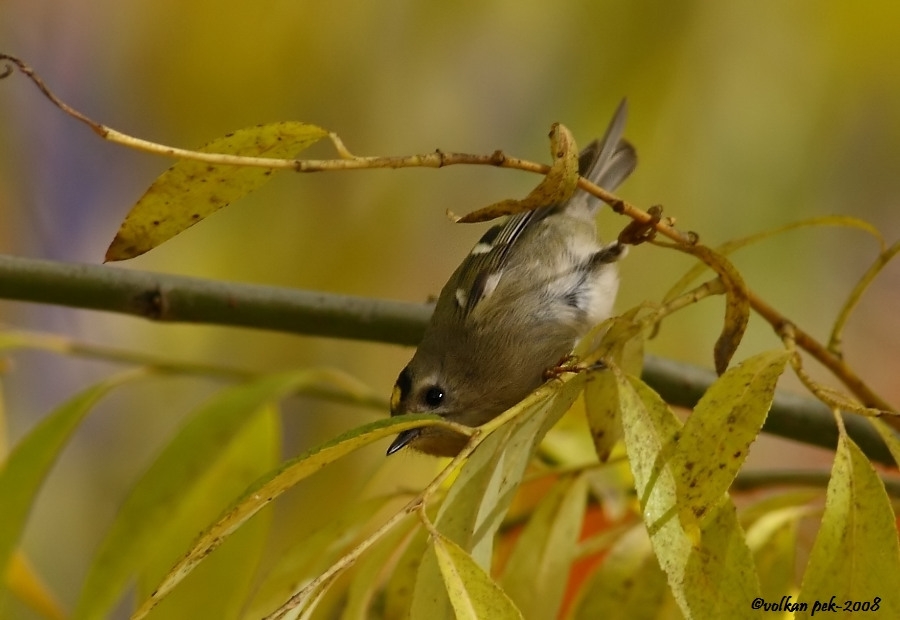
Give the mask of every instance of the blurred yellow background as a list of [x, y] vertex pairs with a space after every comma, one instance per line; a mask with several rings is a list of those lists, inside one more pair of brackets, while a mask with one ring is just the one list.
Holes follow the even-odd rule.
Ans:
[[[552, 121], [564, 122], [583, 145], [602, 131], [620, 98], [629, 97], [628, 137], [638, 148], [640, 164], [619, 194], [640, 207], [656, 204], [711, 245], [803, 218], [838, 213], [867, 219], [893, 243], [900, 227], [900, 5], [895, 1], [790, 3], [780, 2], [530, 2], [494, 0], [448, 4], [413, 2], [177, 2], [173, 0], [0, 0], [0, 51], [26, 59], [61, 98], [93, 118], [127, 133], [176, 146], [194, 147], [236, 128], [279, 120], [304, 120], [337, 132], [355, 154], [401, 155], [442, 150], [489, 153], [496, 149], [537, 161], [549, 161], [547, 132]], [[501, 198], [523, 196], [537, 180], [532, 174], [488, 168], [453, 168], [282, 175], [271, 184], [125, 267], [418, 302], [435, 293], [484, 229], [450, 224], [444, 211], [464, 212]], [[170, 162], [108, 144], [54, 108], [20, 75], [0, 82], [0, 253], [98, 264], [127, 210]], [[74, 601], [92, 551], [128, 486], [184, 416], [220, 385], [192, 379], [162, 379], [121, 390], [93, 414], [54, 470], [26, 533], [25, 548], [64, 602]], [[248, 330], [156, 324], [114, 315], [2, 302], [0, 322], [114, 346], [262, 371], [309, 365], [341, 367], [386, 395], [412, 350], [392, 346], [289, 336]], [[750, 287], [808, 331], [824, 340], [845, 295], [875, 256], [876, 244], [859, 231], [815, 229], [791, 233], [734, 256]], [[898, 375], [900, 266], [887, 268], [862, 303], [846, 333], [846, 357], [889, 401], [900, 402]], [[15, 355], [3, 379], [12, 443], [61, 400], [113, 371], [110, 365], [32, 353]], [[327, 489], [336, 504], [349, 500], [384, 461], [380, 444], [290, 494], [281, 524], [286, 538], [297, 538], [317, 523]], [[723, 306], [714, 299], [667, 321], [648, 351], [709, 366]], [[286, 407], [285, 453], [289, 455], [375, 417], [372, 412], [295, 398]], [[619, 309], [659, 298], [691, 261], [654, 247], [637, 247], [625, 259]], [[378, 475], [412, 485], [430, 470], [431, 460], [401, 453]], [[774, 456], [829, 465], [827, 454], [768, 442], [750, 461], [771, 464]], [[767, 325], [755, 318], [738, 358], [779, 345]], [[600, 222], [608, 239], [626, 222], [606, 212]], [[331, 156], [324, 144], [310, 154]]]

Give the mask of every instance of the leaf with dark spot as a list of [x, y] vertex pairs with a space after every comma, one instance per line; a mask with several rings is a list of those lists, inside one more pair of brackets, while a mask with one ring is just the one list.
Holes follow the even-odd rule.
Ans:
[[900, 618], [900, 597], [896, 597], [897, 577], [900, 572], [900, 547], [897, 535], [896, 518], [883, 482], [878, 473], [857, 445], [844, 434], [839, 440], [827, 493], [823, 518], [809, 557], [798, 600], [827, 600], [839, 591], [841, 600], [878, 602], [880, 609], [869, 617], [887, 618]]
[[[730, 486], [744, 461], [747, 450], [760, 432], [772, 402], [776, 385], [790, 356], [786, 350], [776, 350], [757, 355], [728, 370], [707, 391], [684, 424], [682, 441], [678, 445], [680, 467], [675, 467], [679, 494], [679, 512], [683, 515], [702, 515], [709, 508], [717, 504]], [[735, 422], [730, 426], [723, 422], [732, 417]]]
[[[151, 250], [216, 211], [260, 187], [273, 177], [271, 169], [228, 165], [216, 165], [190, 160], [181, 160], [155, 180], [127, 215], [106, 253], [105, 261], [116, 261], [129, 259]], [[215, 140], [197, 150], [201, 152], [286, 159], [295, 158], [299, 153], [327, 135], [327, 131], [317, 126], [298, 122], [280, 122], [237, 131]]]

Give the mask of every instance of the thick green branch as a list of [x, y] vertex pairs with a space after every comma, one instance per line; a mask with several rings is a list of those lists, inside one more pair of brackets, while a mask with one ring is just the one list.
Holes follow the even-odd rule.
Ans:
[[73, 264], [0, 255], [0, 298], [130, 314], [157, 321], [198, 323], [250, 327], [300, 334], [416, 345], [431, 311], [427, 305], [306, 291], [279, 287], [231, 283], [88, 264]]
[[[290, 333], [410, 345], [418, 343], [431, 312], [430, 305], [373, 299], [258, 285], [229, 283], [97, 265], [72, 264], [0, 255], [0, 298], [130, 314], [154, 320], [249, 327]], [[764, 432], [833, 450], [837, 443], [837, 430], [833, 417], [825, 406], [814, 400], [779, 392], [764, 428]], [[693, 407], [716, 377], [712, 371], [647, 355], [643, 377], [668, 402], [676, 406]], [[869, 423], [858, 416], [844, 415], [845, 423], [850, 434], [870, 458], [885, 463], [893, 463], [887, 448]]]

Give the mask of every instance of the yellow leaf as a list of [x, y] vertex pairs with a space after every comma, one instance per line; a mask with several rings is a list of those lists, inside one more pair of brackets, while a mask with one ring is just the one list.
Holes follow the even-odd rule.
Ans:
[[434, 545], [429, 545], [422, 556], [417, 571], [409, 608], [406, 618], [427, 618], [431, 620], [451, 620], [454, 616], [454, 608], [448, 596], [448, 588], [444, 584], [444, 578], [437, 557]]
[[601, 462], [607, 461], [615, 445], [622, 437], [621, 415], [619, 405], [618, 384], [613, 373], [600, 371], [592, 374], [585, 387], [585, 407], [587, 419], [596, 453]]
[[[881, 479], [861, 450], [845, 434], [839, 440], [830, 482], [827, 491], [825, 511], [809, 559], [798, 599], [809, 604], [809, 610], [797, 614], [797, 618], [813, 617], [814, 602], [835, 603], [835, 609], [847, 616], [853, 612], [878, 611], [871, 617], [900, 618], [900, 599], [897, 595], [900, 570], [900, 552], [895, 515]], [[821, 606], [814, 611], [824, 611]], [[844, 608], [849, 601], [851, 608]]]
[[[383, 496], [377, 496], [349, 506], [336, 514], [320, 528], [287, 548], [280, 551], [277, 560], [262, 577], [254, 593], [243, 606], [243, 618], [261, 618], [276, 608], [296, 592], [298, 583], [303, 583], [321, 574], [352, 546], [366, 532], [371, 528], [373, 517], [379, 515], [392, 498]], [[401, 526], [397, 531], [403, 531]]]
[[424, 527], [419, 527], [411, 539], [406, 545], [395, 566], [385, 587], [384, 598], [384, 612], [383, 617], [388, 620], [397, 620], [409, 617], [413, 593], [415, 588], [417, 573], [423, 560], [426, 547], [428, 533]]
[[[272, 177], [273, 170], [267, 168], [217, 165], [191, 160], [181, 160], [155, 180], [127, 215], [106, 253], [106, 262], [130, 259], [149, 251], [223, 207], [262, 186]], [[281, 122], [242, 129], [215, 140], [197, 150], [201, 152], [286, 159], [296, 157], [299, 153], [327, 135], [327, 131], [317, 126], [298, 122]]]
[[[487, 437], [464, 464], [441, 506], [435, 525], [436, 529], [463, 548], [485, 569], [489, 568], [492, 557], [493, 538], [508, 510], [516, 489], [521, 481], [534, 449], [549, 429], [567, 411], [582, 389], [586, 372], [567, 378], [561, 385], [559, 380], [551, 381], [516, 406], [521, 413]], [[441, 618], [452, 612], [442, 585], [434, 553], [426, 552], [420, 565], [412, 601], [411, 617]]]
[[190, 551], [172, 568], [152, 594], [132, 616], [134, 620], [142, 619], [211, 553], [248, 520], [283, 493], [329, 464], [368, 444], [411, 428], [442, 423], [438, 416], [424, 416], [415, 414], [383, 419], [352, 430], [283, 464], [280, 468], [264, 477], [246, 491], [244, 495], [212, 525], [201, 534]]
[[342, 597], [342, 620], [358, 619], [363, 620], [371, 617], [373, 604], [381, 592], [386, 571], [392, 557], [396, 552], [403, 539], [407, 538], [412, 528], [420, 523], [411, 517], [402, 527], [398, 527], [389, 533], [373, 548], [368, 550], [353, 568], [352, 580], [349, 586], [346, 597]]
[[749, 602], [759, 596], [760, 586], [753, 558], [737, 520], [734, 505], [727, 496], [713, 511], [709, 519], [700, 530], [700, 539], [684, 560], [683, 582], [673, 581], [671, 573], [668, 580], [686, 617], [703, 618], [759, 618], [759, 612], [751, 609]]
[[551, 152], [554, 159], [549, 172], [533, 190], [522, 200], [509, 199], [498, 202], [470, 213], [456, 221], [463, 223], [470, 223], [488, 221], [502, 216], [515, 214], [547, 206], [561, 205], [570, 199], [575, 191], [579, 179], [578, 168], [578, 153], [574, 139], [568, 129], [559, 123], [554, 123], [550, 132]]
[[776, 385], [791, 355], [787, 351], [781, 349], [757, 355], [728, 370], [703, 395], [684, 425], [678, 445], [679, 463], [676, 469], [681, 519], [702, 521], [709, 510], [719, 502], [730, 486], [746, 457], [749, 448], [760, 432], [772, 403]]
[[[67, 616], [56, 598], [33, 568], [24, 554], [20, 551], [16, 551], [12, 556], [5, 572], [3, 582], [6, 589], [13, 595], [34, 610], [43, 617], [52, 620], [64, 620]], [[0, 611], [3, 607], [2, 595], [0, 596]]]
[[634, 477], [639, 500], [644, 511], [644, 520], [649, 528], [656, 527], [658, 519], [669, 519], [673, 516], [670, 512], [676, 501], [677, 488], [672, 462], [681, 425], [663, 400], [650, 388], [638, 379], [624, 376], [614, 369], [616, 378], [627, 452]]
[[584, 476], [573, 479], [565, 478], [557, 482], [542, 500], [524, 528], [509, 559], [500, 584], [520, 609], [526, 610], [530, 618], [552, 618], [558, 615], [567, 583], [571, 565], [574, 560], [586, 502], [587, 485]]
[[812, 513], [813, 509], [807, 506], [789, 506], [767, 512], [754, 521], [747, 531], [747, 542], [754, 556], [761, 583], [761, 595], [767, 601], [778, 601], [784, 595], [795, 591], [795, 570], [797, 547], [797, 530], [798, 522]]
[[473, 559], [470, 555], [448, 538], [436, 533], [433, 544], [437, 559], [452, 606], [457, 618], [461, 620], [498, 619], [521, 619], [522, 615], [507, 595]]
[[841, 350], [843, 329], [852, 312], [870, 285], [884, 268], [900, 251], [900, 242], [895, 242], [890, 248], [883, 250], [859, 280], [845, 301], [834, 323], [828, 345], [828, 350], [839, 354]]
[[124, 382], [144, 375], [144, 371], [128, 371], [114, 376], [85, 390], [71, 398], [45, 417], [24, 437], [18, 442], [0, 466], [0, 513], [2, 520], [0, 535], [0, 573], [5, 575], [5, 570], [14, 554], [36, 498], [52, 466], [76, 429], [101, 398]]
[[564, 383], [552, 381], [515, 407], [523, 409], [521, 413], [486, 439], [464, 465], [441, 506], [436, 523], [437, 529], [472, 554], [482, 566], [487, 567], [491, 561], [493, 535], [499, 527], [509, 507], [515, 490], [521, 481], [536, 446], [548, 431], [570, 407], [581, 391], [586, 377], [584, 372], [571, 377]]
[[900, 440], [896, 431], [893, 429], [882, 420], [875, 418], [869, 417], [867, 418], [877, 431], [886, 445], [895, 462], [900, 466]]
[[757, 617], [747, 603], [758, 595], [759, 586], [751, 555], [736, 517], [734, 507], [727, 495], [723, 495], [704, 522], [685, 525], [678, 517], [680, 508], [677, 482], [679, 441], [682, 434], [680, 424], [660, 396], [637, 378], [617, 374], [626, 447], [646, 525], [658, 560], [666, 575], [674, 597], [686, 617], [732, 618]]
[[[628, 374], [640, 376], [643, 362], [643, 348], [642, 325], [636, 321], [637, 315], [645, 306], [638, 306], [621, 315], [603, 323], [605, 331], [598, 345], [592, 346], [596, 338], [593, 331], [579, 342], [575, 350], [575, 356], [597, 355], [603, 360], [613, 363]], [[601, 462], [606, 462], [613, 448], [622, 437], [621, 419], [615, 378], [611, 372], [591, 372], [585, 388], [585, 411], [596, 453]]]
[[649, 538], [644, 527], [634, 527], [618, 539], [593, 575], [585, 583], [580, 591], [571, 617], [575, 619], [598, 619], [611, 620], [654, 619], [664, 617], [660, 612], [668, 591], [665, 573], [661, 570], [657, 559], [653, 556]]
[[809, 506], [811, 502], [818, 501], [822, 495], [822, 491], [811, 489], [798, 489], [788, 491], [768, 496], [753, 503], [742, 507], [739, 516], [742, 527], [748, 530], [754, 527], [755, 522], [770, 513], [780, 511], [786, 508], [794, 508], [801, 507], [815, 511], [816, 509]]

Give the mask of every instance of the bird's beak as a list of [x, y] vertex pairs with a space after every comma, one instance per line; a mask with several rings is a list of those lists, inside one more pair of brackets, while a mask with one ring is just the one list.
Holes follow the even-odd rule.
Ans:
[[422, 430], [421, 428], [413, 428], [402, 432], [398, 435], [389, 447], [386, 453], [387, 456], [389, 456], [406, 446], [420, 435]]

